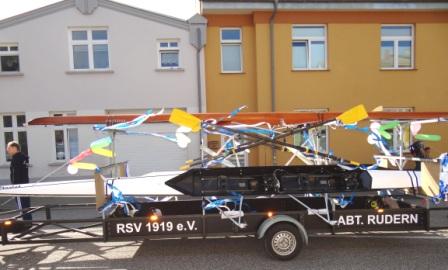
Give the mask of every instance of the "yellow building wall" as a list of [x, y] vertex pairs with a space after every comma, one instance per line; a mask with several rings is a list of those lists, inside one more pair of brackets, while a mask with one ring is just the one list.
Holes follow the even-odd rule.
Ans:
[[248, 111], [256, 111], [256, 102], [257, 98], [256, 91], [256, 70], [255, 59], [254, 26], [244, 26], [242, 29], [242, 37], [243, 43], [242, 47], [243, 55], [243, 74], [221, 73], [221, 56], [220, 33], [220, 27], [208, 27], [207, 38], [208, 42], [205, 51], [206, 84], [207, 108], [207, 112], [223, 112], [230, 111], [242, 105], [248, 105]]
[[[420, 17], [415, 26], [415, 70], [380, 70], [380, 52], [381, 22], [339, 22], [327, 22], [327, 35], [328, 71], [292, 71], [292, 60], [291, 33], [294, 22], [281, 22], [275, 24], [275, 47], [276, 107], [277, 111], [291, 111], [298, 109], [327, 108], [331, 111], [343, 111], [358, 104], [363, 104], [370, 110], [381, 105], [385, 107], [412, 107], [417, 111], [448, 111], [448, 12], [446, 21], [438, 14], [437, 20], [430, 16]], [[243, 25], [244, 74], [220, 74], [220, 56], [219, 25], [209, 27], [206, 54], [207, 106], [209, 112], [228, 111], [243, 104], [247, 104], [250, 111], [271, 111], [269, 24], [265, 21], [259, 20], [255, 17], [252, 25]], [[341, 130], [331, 131], [329, 137], [329, 147], [337, 155], [361, 162], [372, 162], [372, 155], [378, 152], [366, 142], [366, 134]], [[428, 143], [432, 148], [433, 155], [448, 151], [448, 124], [440, 124], [436, 127], [428, 125], [421, 132], [442, 134], [443, 140], [438, 143]], [[257, 157], [251, 157], [252, 165], [271, 164], [271, 156], [269, 148], [264, 148], [256, 152]], [[279, 164], [285, 162], [290, 155], [279, 152]], [[406, 22], [413, 23], [410, 17]], [[429, 22], [424, 21], [429, 17]]]

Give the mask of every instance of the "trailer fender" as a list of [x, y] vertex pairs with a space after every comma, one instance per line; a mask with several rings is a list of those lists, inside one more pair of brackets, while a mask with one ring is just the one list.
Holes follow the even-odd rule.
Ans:
[[301, 235], [304, 240], [306, 245], [308, 244], [308, 236], [304, 227], [299, 221], [289, 216], [285, 215], [275, 215], [263, 221], [263, 222], [259, 227], [257, 231], [257, 239], [259, 239], [263, 238], [268, 229], [275, 224], [282, 222], [284, 222], [292, 224], [297, 227]]

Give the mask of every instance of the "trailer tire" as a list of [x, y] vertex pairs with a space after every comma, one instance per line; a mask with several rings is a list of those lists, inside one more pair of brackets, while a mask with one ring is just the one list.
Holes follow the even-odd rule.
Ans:
[[276, 224], [269, 228], [264, 237], [265, 251], [271, 256], [276, 259], [281, 260], [288, 260], [292, 259], [298, 255], [302, 249], [305, 244], [304, 240], [301, 235], [298, 229], [295, 225], [284, 222]]

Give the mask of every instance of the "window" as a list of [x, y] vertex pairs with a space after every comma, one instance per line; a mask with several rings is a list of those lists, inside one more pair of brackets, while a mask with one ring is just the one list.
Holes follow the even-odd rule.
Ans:
[[180, 68], [179, 57], [179, 41], [174, 40], [172, 41], [159, 41], [158, 44], [158, 50], [159, 68], [166, 69]]
[[[306, 132], [296, 133], [293, 138], [294, 142], [294, 145], [310, 148], [316, 149], [320, 152], [325, 153], [329, 153], [328, 142], [328, 127], [324, 126], [310, 129]], [[311, 113], [319, 113], [328, 112], [328, 109], [299, 109], [294, 112]]]
[[[65, 126], [55, 126], [54, 131], [54, 160], [59, 161], [65, 161], [75, 157], [79, 154], [79, 146], [78, 129], [73, 127]], [[57, 117], [60, 116], [64, 116], [75, 115], [75, 112], [59, 112], [55, 113], [50, 114]]]
[[413, 52], [414, 48], [413, 33], [413, 26], [409, 25], [386, 25], [381, 27], [381, 69], [409, 69], [413, 68]]
[[221, 71], [225, 73], [241, 73], [243, 69], [242, 66], [242, 42], [241, 29], [237, 28], [225, 28], [221, 30]]
[[292, 64], [293, 70], [322, 70], [327, 68], [326, 39], [326, 27], [321, 25], [303, 25], [299, 26], [293, 26], [292, 31]]
[[19, 55], [18, 44], [0, 44], [0, 72], [18, 72], [20, 71], [19, 62]]
[[[5, 114], [0, 117], [0, 129], [3, 136], [3, 141], [4, 145], [1, 146], [5, 149], [7, 144], [12, 141], [17, 141], [21, 146], [21, 150], [24, 154], [28, 155], [28, 151], [27, 132], [25, 127], [26, 121], [26, 116], [23, 114]], [[10, 158], [5, 151], [5, 161], [9, 161]]]
[[[393, 137], [389, 140], [385, 140], [388, 146], [388, 148], [394, 152], [399, 152], [400, 146], [400, 132], [399, 127], [395, 127], [393, 130], [389, 131]], [[409, 148], [412, 143], [413, 143], [413, 139], [411, 135], [410, 124], [402, 124], [401, 127], [402, 127], [403, 145], [402, 144], [404, 153], [405, 152], [409, 152]], [[409, 107], [384, 107], [383, 110], [385, 112], [413, 112], [415, 108]], [[383, 122], [386, 123], [387, 121]]]
[[107, 29], [73, 29], [69, 31], [70, 41], [70, 52], [71, 68], [74, 70], [102, 70], [110, 68], [109, 60], [109, 56], [108, 33]]

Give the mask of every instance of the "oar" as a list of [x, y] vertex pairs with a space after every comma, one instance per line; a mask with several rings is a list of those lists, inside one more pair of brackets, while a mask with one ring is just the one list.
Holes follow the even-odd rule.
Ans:
[[[282, 134], [278, 135], [273, 138], [274, 141], [285, 138], [292, 135], [315, 128], [328, 124], [332, 122], [339, 121], [346, 125], [352, 124], [358, 122], [367, 118], [368, 116], [366, 109], [363, 105], [358, 105], [344, 112], [335, 118], [308, 126], [296, 128]], [[243, 147], [236, 149], [236, 152], [240, 152], [260, 145], [266, 142], [260, 140], [256, 141]]]
[[[240, 147], [230, 154], [238, 153], [257, 146], [268, 143], [273, 145], [280, 144], [277, 140], [314, 128], [333, 122], [340, 122], [345, 125], [351, 124], [365, 119], [368, 117], [368, 113], [363, 105], [358, 105], [348, 110], [334, 118], [329, 120], [320, 122], [309, 126], [296, 128], [288, 132], [278, 135], [271, 139], [261, 136], [252, 136], [252, 138], [259, 139], [243, 147]], [[178, 109], [174, 109], [170, 117], [169, 121], [174, 124], [188, 127], [194, 131], [199, 131], [201, 127], [202, 123], [200, 119], [184, 111]], [[302, 149], [297, 149], [295, 145], [288, 144], [282, 146], [288, 146], [300, 151], [310, 151], [310, 149], [299, 147]], [[233, 129], [229, 129], [225, 128], [224, 130], [245, 135], [250, 134], [245, 132], [237, 132]], [[205, 126], [217, 126], [210, 123], [203, 122]], [[211, 159], [221, 159], [223, 155], [219, 155]], [[191, 167], [196, 162], [190, 163]]]
[[[281, 139], [295, 134], [304, 131], [314, 128], [319, 127], [323, 125], [338, 121], [345, 125], [349, 125], [368, 118], [368, 113], [363, 105], [358, 105], [344, 112], [333, 119], [328, 120], [304, 127], [295, 128], [288, 132], [275, 136], [274, 139]], [[181, 126], [185, 126], [190, 128], [195, 132], [200, 130], [201, 126], [201, 120], [198, 118], [184, 111], [178, 109], [174, 109], [171, 114], [169, 121], [174, 124]], [[249, 146], [246, 149], [254, 147], [260, 145], [263, 141], [259, 141]]]
[[211, 128], [215, 130], [224, 130], [229, 132], [233, 132], [244, 136], [253, 138], [261, 141], [265, 144], [272, 145], [280, 145], [286, 147], [290, 147], [299, 151], [307, 153], [311, 152], [312, 153], [323, 158], [327, 158], [331, 160], [335, 161], [339, 163], [348, 164], [359, 166], [360, 164], [354, 161], [348, 160], [338, 157], [325, 153], [317, 151], [311, 149], [277, 140], [264, 137], [257, 134], [250, 133], [246, 133], [243, 131], [238, 130], [234, 130], [230, 128], [207, 123], [205, 126]]

